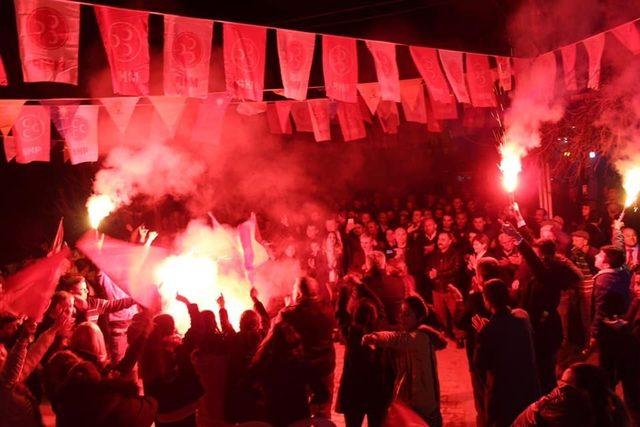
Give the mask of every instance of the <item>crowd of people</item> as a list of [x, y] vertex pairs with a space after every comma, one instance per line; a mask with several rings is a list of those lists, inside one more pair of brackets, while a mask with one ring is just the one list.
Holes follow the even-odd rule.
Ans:
[[[437, 364], [438, 352], [450, 344], [466, 352], [478, 426], [640, 426], [640, 250], [636, 230], [620, 220], [621, 205], [609, 200], [601, 216], [595, 206], [586, 202], [574, 218], [550, 217], [543, 208], [527, 214], [516, 203], [500, 207], [463, 197], [430, 195], [385, 201], [379, 196], [354, 200], [329, 214], [317, 209], [260, 222], [260, 240], [269, 250], [271, 265], [295, 265], [296, 276], [270, 290], [263, 305], [260, 285], [247, 290], [254, 304], [242, 314], [237, 331], [229, 320], [223, 294], [218, 300], [218, 313], [202, 309], [179, 293], [175, 298], [188, 309], [191, 325], [184, 335], [178, 334], [171, 314], [151, 312], [124, 293], [112, 280], [81, 255], [74, 256], [40, 322], [9, 311], [0, 313], [0, 426], [42, 426], [42, 403], [50, 403], [58, 426], [223, 426], [253, 422], [280, 427], [331, 421], [332, 409], [342, 414], [348, 427], [370, 426], [443, 425]], [[344, 345], [344, 360], [336, 360], [335, 345]], [[341, 379], [334, 378], [337, 363], [343, 363]], [[623, 400], [615, 391], [621, 385]]]

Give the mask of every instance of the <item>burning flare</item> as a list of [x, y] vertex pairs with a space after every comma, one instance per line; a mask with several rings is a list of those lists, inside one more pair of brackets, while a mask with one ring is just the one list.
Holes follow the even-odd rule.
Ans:
[[90, 196], [86, 204], [88, 212], [90, 224], [92, 228], [97, 229], [103, 219], [109, 215], [116, 207], [115, 203], [110, 197], [106, 195], [95, 194]]
[[625, 208], [629, 207], [637, 200], [638, 194], [640, 191], [640, 166], [634, 166], [627, 169], [623, 172], [623, 187], [625, 191], [626, 195], [625, 204]]
[[512, 193], [516, 190], [518, 183], [518, 178], [522, 168], [521, 162], [522, 152], [522, 148], [516, 144], [504, 142], [500, 145], [499, 150], [502, 158], [499, 167], [503, 175], [503, 186], [507, 192]]

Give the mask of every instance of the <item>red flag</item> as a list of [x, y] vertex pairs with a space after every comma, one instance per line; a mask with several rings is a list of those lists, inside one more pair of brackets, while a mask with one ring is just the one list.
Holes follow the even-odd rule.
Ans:
[[148, 247], [119, 240], [106, 236], [103, 241], [97, 239], [94, 230], [89, 230], [76, 244], [77, 248], [83, 253], [102, 271], [106, 274], [124, 291], [142, 305], [153, 310], [160, 308], [160, 296], [158, 290], [156, 277], [154, 277], [156, 269], [169, 254], [166, 250], [152, 246]]
[[466, 53], [467, 76], [467, 80], [471, 97], [472, 105], [479, 107], [495, 107], [497, 104], [494, 92], [493, 78], [489, 64], [488, 56], [485, 55]]
[[640, 53], [640, 34], [636, 26], [635, 22], [631, 22], [617, 27], [611, 30], [615, 37], [628, 49], [635, 55]]
[[104, 106], [119, 131], [123, 134], [125, 133], [131, 118], [140, 97], [111, 97], [109, 98], [100, 98], [100, 101]]
[[562, 60], [563, 62], [564, 80], [566, 90], [571, 91], [577, 91], [576, 69], [575, 71], [576, 57], [576, 45], [572, 44], [561, 48]]
[[386, 100], [400, 102], [400, 95], [399, 76], [396, 59], [396, 45], [391, 43], [368, 41], [366, 43], [374, 59], [377, 77], [380, 85], [380, 95], [382, 100]]
[[33, 105], [31, 106], [23, 106], [21, 111], [14, 125], [14, 133], [16, 148], [16, 161], [19, 163], [29, 163], [33, 161], [43, 161], [48, 162], [50, 159], [50, 121], [49, 110], [46, 106]]
[[273, 103], [268, 103], [266, 106], [266, 115], [267, 123], [270, 133], [275, 134], [283, 134], [275, 104]]
[[469, 107], [465, 107], [463, 113], [463, 126], [467, 128], [481, 128], [485, 126], [486, 118], [486, 111], [482, 108]]
[[182, 116], [182, 113], [185, 107], [186, 97], [154, 96], [149, 96], [148, 98], [155, 108], [163, 122], [166, 126], [169, 132], [170, 137], [174, 137], [178, 122]]
[[98, 159], [98, 118], [99, 106], [95, 105], [82, 105], [77, 107], [72, 119], [70, 125], [65, 131], [63, 135], [65, 139], [70, 161], [74, 165], [87, 162], [96, 162]]
[[398, 127], [400, 122], [399, 118], [399, 114], [396, 103], [392, 101], [381, 101], [378, 107], [377, 112], [378, 118], [384, 132], [390, 134], [396, 134], [398, 131]]
[[358, 103], [346, 103], [340, 102], [338, 105], [337, 113], [343, 138], [346, 141], [350, 141], [365, 138], [366, 136], [366, 132]]
[[7, 162], [10, 162], [16, 155], [16, 149], [14, 136], [4, 136], [3, 138], [5, 157]]
[[61, 251], [63, 247], [64, 239], [64, 226], [63, 222], [64, 218], [61, 216], [58, 226], [57, 231], [50, 250], [47, 255], [49, 257]]
[[319, 142], [322, 141], [327, 141], [331, 139], [330, 128], [330, 113], [329, 108], [330, 101], [327, 99], [315, 99], [307, 101], [307, 103], [311, 119], [315, 140]]
[[224, 66], [227, 91], [235, 98], [262, 101], [263, 96], [266, 42], [266, 27], [225, 23], [223, 27], [224, 59]]
[[495, 56], [497, 66], [499, 81], [501, 88], [506, 91], [510, 91], [512, 88], [512, 74], [511, 57]]
[[11, 130], [16, 120], [20, 113], [25, 102], [25, 100], [0, 100], [0, 130], [4, 136], [7, 136]]
[[432, 98], [442, 102], [448, 102], [451, 97], [451, 92], [448, 85], [439, 63], [436, 49], [424, 47], [409, 46], [412, 58], [422, 77]]
[[24, 82], [37, 82], [42, 81], [77, 84], [80, 13], [80, 5], [72, 2], [61, 2], [53, 0], [15, 0], [16, 18], [18, 30], [20, 52]]
[[358, 63], [357, 59], [356, 40], [351, 38], [323, 35], [323, 70], [326, 94], [330, 98], [345, 102], [357, 102]]
[[115, 93], [125, 95], [145, 95], [149, 93], [149, 56], [148, 33], [148, 13], [136, 11], [98, 6], [94, 6], [97, 19], [111, 69], [113, 89]]
[[180, 17], [172, 15], [164, 15], [164, 95], [174, 95], [205, 98], [208, 93], [209, 71], [212, 35], [213, 21], [199, 19]]
[[292, 134], [292, 128], [290, 119], [290, 115], [292, 107], [292, 101], [279, 101], [274, 103], [282, 132], [286, 134]]
[[429, 99], [426, 105], [427, 107], [427, 131], [437, 133], [442, 131], [442, 127], [440, 122], [435, 118], [434, 112], [432, 107], [434, 103], [433, 99]]
[[239, 102], [236, 110], [238, 113], [247, 116], [252, 116], [264, 113], [267, 109], [267, 102]]
[[309, 76], [312, 63], [315, 41], [315, 34], [296, 31], [277, 29], [277, 43], [280, 65], [281, 76], [284, 88], [284, 96], [291, 99], [302, 100], [306, 99], [307, 93]]
[[404, 115], [407, 121], [421, 123], [427, 123], [427, 114], [425, 102], [425, 97], [421, 78], [420, 79], [404, 80], [400, 82], [401, 97]]
[[371, 114], [375, 114], [381, 99], [380, 92], [380, 88], [378, 83], [367, 83], [363, 84], [357, 84], [358, 91], [368, 108]]
[[40, 321], [46, 310], [60, 278], [66, 271], [70, 265], [67, 259], [70, 251], [66, 248], [51, 256], [40, 259], [7, 278], [4, 288], [4, 294], [2, 300], [5, 309], [17, 315], [25, 315], [34, 320]]
[[588, 88], [595, 89], [599, 88], [601, 65], [601, 60], [605, 42], [605, 37], [604, 33], [602, 33], [584, 40], [583, 43], [587, 51], [589, 59], [589, 69]]
[[309, 109], [306, 102], [295, 102], [292, 104], [291, 113], [297, 132], [313, 132], [313, 126], [311, 122], [311, 118], [309, 113]]
[[471, 103], [465, 82], [463, 67], [463, 52], [444, 50], [438, 50], [443, 68], [451, 85], [458, 102], [465, 103]]
[[433, 99], [430, 99], [431, 108], [433, 112], [434, 119], [439, 120], [452, 120], [458, 118], [458, 110], [456, 102], [442, 103], [437, 101]]
[[249, 219], [238, 225], [237, 230], [241, 245], [244, 259], [244, 264], [245, 268], [249, 274], [250, 279], [252, 279], [252, 273], [254, 269], [266, 262], [269, 258], [266, 250], [256, 239], [257, 223], [255, 214], [253, 212]]
[[7, 77], [6, 72], [2, 58], [0, 56], [0, 86], [6, 86], [8, 85], [8, 81]]
[[198, 115], [192, 129], [191, 140], [216, 145], [219, 143], [221, 137], [225, 115], [230, 101], [230, 96], [225, 93], [218, 93], [214, 94], [210, 94], [206, 99], [201, 101], [199, 108]]

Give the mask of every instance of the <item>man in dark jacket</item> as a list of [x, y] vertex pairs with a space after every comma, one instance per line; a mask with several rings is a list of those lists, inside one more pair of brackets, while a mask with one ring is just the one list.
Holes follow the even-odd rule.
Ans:
[[520, 412], [540, 396], [533, 345], [531, 324], [525, 311], [516, 309], [512, 311], [508, 306], [509, 296], [506, 284], [498, 279], [493, 279], [485, 283], [483, 291], [484, 302], [491, 314], [491, 320], [474, 317], [474, 324], [478, 331], [478, 341], [473, 365], [484, 381], [485, 393], [486, 425], [490, 427], [510, 426]]
[[335, 352], [333, 344], [333, 316], [330, 308], [319, 301], [318, 284], [312, 277], [302, 277], [297, 280], [294, 291], [295, 299], [294, 304], [281, 310], [276, 323], [284, 322], [291, 326], [301, 337], [304, 359], [310, 369], [312, 378], [311, 402], [313, 414], [329, 419], [333, 392], [333, 377], [335, 366]]

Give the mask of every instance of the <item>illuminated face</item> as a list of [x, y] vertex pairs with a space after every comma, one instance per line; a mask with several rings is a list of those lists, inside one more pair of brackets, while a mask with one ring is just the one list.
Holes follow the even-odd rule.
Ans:
[[445, 252], [450, 248], [452, 241], [452, 240], [447, 233], [442, 233], [438, 236], [438, 240], [437, 243], [438, 247], [441, 252]]
[[442, 220], [443, 228], [448, 230], [452, 228], [453, 226], [454, 221], [452, 216], [450, 215], [445, 215]]
[[361, 247], [363, 250], [365, 254], [372, 252], [373, 248], [373, 240], [367, 235], [364, 234], [360, 236], [360, 241]]
[[535, 212], [534, 219], [537, 224], [542, 223], [546, 218], [546, 212], [542, 209], [537, 209]]
[[334, 232], [330, 232], [327, 236], [327, 244], [330, 246], [335, 246], [337, 242], [337, 238], [335, 233]]
[[76, 298], [82, 300], [86, 300], [86, 299], [88, 295], [88, 288], [85, 280], [84, 279], [74, 285], [70, 292]]
[[422, 219], [422, 212], [419, 210], [414, 210], [412, 214], [412, 221], [414, 224], [418, 224]]
[[506, 234], [502, 233], [503, 234], [500, 234], [498, 238], [500, 246], [502, 247], [504, 251], [508, 253], [512, 251], [515, 245], [515, 240], [510, 236]]
[[640, 273], [634, 273], [632, 277], [632, 290], [637, 298], [640, 298]]
[[583, 205], [581, 209], [581, 214], [584, 219], [588, 219], [590, 215], [591, 211], [591, 210], [590, 206], [586, 205]]
[[550, 240], [554, 241], [556, 240], [556, 236], [551, 226], [545, 226], [541, 228], [540, 233], [540, 238], [544, 240]]
[[462, 210], [463, 204], [463, 202], [461, 198], [455, 197], [452, 202], [454, 210], [457, 212], [461, 210]]
[[318, 236], [319, 232], [318, 228], [315, 225], [311, 224], [307, 226], [306, 230], [306, 234], [309, 239], [314, 239]]
[[432, 219], [426, 219], [424, 223], [424, 230], [426, 234], [430, 236], [436, 232], [437, 230], [437, 223]]
[[637, 245], [638, 241], [637, 238], [637, 234], [635, 230], [631, 228], [625, 228], [622, 233], [623, 234], [624, 242], [625, 246], [629, 247], [633, 247]]
[[337, 223], [335, 219], [329, 219], [325, 221], [325, 227], [327, 232], [329, 233], [336, 232], [337, 230]]
[[486, 225], [486, 222], [484, 218], [482, 217], [477, 217], [475, 218], [474, 218], [472, 223], [475, 230], [477, 230], [479, 232], [483, 232]]
[[459, 229], [462, 230], [467, 226], [468, 219], [466, 214], [464, 213], [459, 213], [457, 214], [456, 215], [456, 224]]
[[581, 249], [587, 246], [588, 241], [583, 237], [577, 236], [572, 236], [572, 240], [573, 246], [577, 248], [577, 249]]
[[365, 212], [361, 214], [361, 221], [364, 225], [365, 224], [369, 223], [372, 219], [371, 214]]
[[403, 330], [408, 331], [413, 330], [417, 326], [418, 322], [417, 316], [409, 306], [409, 305], [403, 302], [400, 317], [400, 322]]
[[397, 228], [394, 233], [395, 235], [395, 239], [399, 247], [405, 247], [407, 243], [407, 231], [403, 228]]
[[473, 243], [473, 249], [476, 255], [478, 255], [486, 251], [487, 249], [487, 245], [484, 244], [478, 240], [475, 240]]
[[374, 237], [377, 235], [378, 231], [378, 227], [376, 223], [372, 221], [371, 221], [366, 224], [366, 226], [367, 234], [372, 237]]
[[597, 269], [600, 270], [607, 267], [605, 264], [606, 257], [605, 252], [601, 251], [596, 255], [594, 264]]
[[386, 240], [391, 246], [395, 245], [396, 241], [395, 235], [395, 231], [391, 229], [387, 229], [387, 230], [385, 233]]

